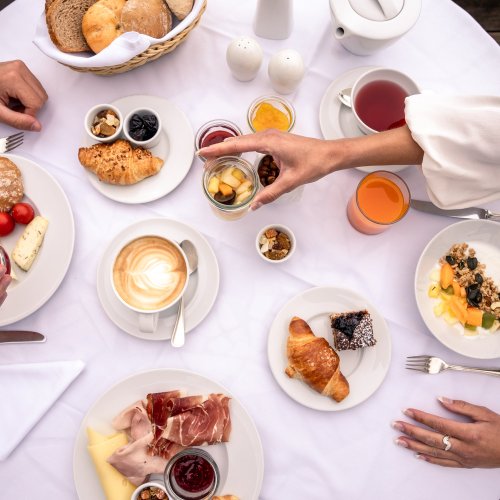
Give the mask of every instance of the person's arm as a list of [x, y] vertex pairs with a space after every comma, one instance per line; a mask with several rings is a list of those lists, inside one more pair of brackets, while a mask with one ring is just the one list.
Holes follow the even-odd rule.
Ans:
[[280, 170], [280, 175], [275, 182], [258, 193], [251, 206], [254, 210], [303, 184], [313, 182], [335, 171], [359, 166], [384, 165], [421, 164], [423, 151], [413, 140], [407, 126], [385, 132], [351, 139], [329, 140], [316, 139], [280, 132], [274, 130], [232, 138], [221, 143], [202, 149], [197, 153], [207, 158], [255, 151], [272, 155]]
[[[408, 409], [404, 411], [406, 416], [426, 426], [426, 428], [403, 421], [396, 421], [392, 424], [394, 428], [404, 434], [395, 440], [396, 444], [415, 452], [417, 457], [427, 462], [447, 467], [484, 468], [495, 468], [500, 467], [500, 415], [484, 407], [457, 400], [438, 398], [445, 409], [456, 414], [468, 417], [472, 423], [465, 423], [437, 416], [415, 409]], [[443, 441], [444, 436], [448, 436], [448, 440]], [[449, 443], [447, 451], [445, 441]]]
[[22, 61], [17, 61], [0, 62], [0, 121], [15, 128], [24, 130], [37, 131], [41, 131], [41, 123], [36, 119], [37, 114], [48, 98], [47, 94], [42, 85]]

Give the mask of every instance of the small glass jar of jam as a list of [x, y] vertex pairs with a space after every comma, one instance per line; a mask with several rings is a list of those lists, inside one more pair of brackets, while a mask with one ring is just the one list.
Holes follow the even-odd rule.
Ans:
[[283, 98], [278, 96], [263, 96], [252, 102], [248, 109], [247, 118], [248, 124], [253, 132], [258, 132], [270, 129], [274, 129], [289, 133], [293, 128], [295, 124], [295, 112], [294, 108], [290, 102]]
[[167, 491], [171, 500], [201, 500], [210, 499], [215, 494], [219, 484], [220, 476], [218, 466], [209, 453], [199, 448], [189, 448], [180, 452], [170, 459], [165, 470], [164, 479]]
[[218, 119], [205, 123], [198, 131], [195, 140], [195, 145], [197, 150], [219, 143], [230, 137], [234, 137], [242, 135], [241, 129], [235, 124], [229, 121]]

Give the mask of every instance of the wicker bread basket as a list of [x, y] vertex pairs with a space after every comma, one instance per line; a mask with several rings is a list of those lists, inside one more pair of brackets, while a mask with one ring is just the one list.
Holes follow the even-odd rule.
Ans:
[[207, 6], [207, 0], [204, 0], [203, 4], [198, 14], [194, 19], [193, 22], [177, 35], [171, 39], [164, 42], [152, 45], [145, 51], [135, 56], [127, 62], [113, 66], [97, 67], [89, 67], [85, 68], [66, 65], [72, 69], [79, 72], [89, 72], [101, 75], [111, 75], [126, 72], [156, 59], [172, 51], [185, 40], [189, 34], [198, 24]]

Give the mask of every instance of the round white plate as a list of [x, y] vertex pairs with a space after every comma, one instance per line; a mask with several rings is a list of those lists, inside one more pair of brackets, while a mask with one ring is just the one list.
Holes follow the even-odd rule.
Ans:
[[[32, 161], [17, 155], [5, 154], [1, 155], [8, 158], [16, 164], [21, 171], [24, 185], [25, 195], [22, 201], [30, 202], [34, 207], [36, 214], [45, 217], [49, 222], [48, 227], [44, 240], [37, 256], [31, 268], [28, 272], [23, 271], [11, 260], [12, 267], [18, 279], [13, 281], [9, 287], [7, 298], [0, 308], [0, 326], [8, 325], [24, 318], [36, 311], [53, 295], [61, 283], [68, 269], [73, 253], [75, 233], [73, 216], [69, 202], [64, 192], [56, 180], [44, 169]], [[26, 226], [17, 224], [13, 232], [6, 237], [0, 238], [0, 243], [11, 256], [17, 241], [22, 234]]]
[[[374, 66], [362, 66], [354, 69], [342, 74], [329, 85], [321, 101], [319, 114], [320, 126], [323, 136], [327, 140], [344, 138], [357, 137], [365, 135], [358, 127], [353, 114], [349, 108], [339, 102], [338, 94], [341, 90], [352, 87], [357, 78], [367, 71], [376, 67]], [[357, 167], [357, 169], [368, 173], [380, 170], [385, 170], [389, 169], [393, 172], [398, 172], [408, 167], [408, 165], [394, 165], [396, 166], [366, 167]]]
[[243, 500], [257, 500], [262, 486], [264, 467], [264, 462], [262, 446], [258, 432], [251, 418], [239, 402], [221, 385], [205, 377], [190, 371], [171, 369], [157, 369], [132, 375], [112, 387], [97, 400], [86, 414], [80, 426], [76, 439], [73, 457], [73, 471], [76, 490], [80, 500], [106, 500], [92, 461], [87, 451], [86, 427], [90, 427], [103, 434], [111, 434], [115, 432], [111, 425], [112, 419], [124, 409], [135, 401], [146, 398], [148, 393], [175, 390], [182, 390], [190, 395], [216, 393], [223, 393], [231, 397], [230, 408], [232, 427], [229, 442], [206, 447], [207, 451], [215, 458], [221, 473], [221, 481], [218, 493], [233, 493]]
[[[134, 109], [142, 107], [154, 109], [160, 116], [162, 123], [162, 136], [159, 144], [151, 149], [152, 154], [163, 159], [165, 163], [159, 173], [132, 185], [113, 185], [99, 181], [96, 175], [85, 168], [90, 183], [103, 195], [115, 201], [131, 204], [145, 203], [161, 198], [175, 189], [183, 180], [189, 171], [194, 158], [194, 135], [191, 125], [186, 116], [179, 108], [169, 101], [158, 96], [136, 95], [119, 99], [110, 103], [118, 108], [124, 117]], [[96, 143], [85, 132], [82, 144], [86, 147]]]
[[449, 325], [443, 318], [434, 316], [433, 307], [438, 303], [436, 299], [428, 298], [428, 290], [431, 283], [430, 277], [433, 270], [437, 268], [439, 259], [446, 254], [453, 244], [464, 242], [476, 250], [478, 261], [486, 265], [485, 274], [493, 279], [497, 286], [500, 284], [500, 223], [482, 220], [469, 220], [456, 223], [447, 227], [438, 233], [428, 244], [423, 251], [417, 265], [415, 276], [415, 295], [418, 308], [423, 320], [428, 328], [439, 341], [451, 350], [468, 357], [480, 359], [491, 359], [500, 357], [500, 332], [490, 333], [484, 331], [476, 336], [465, 336], [462, 324]]
[[[391, 339], [385, 320], [373, 306], [361, 296], [351, 290], [334, 287], [319, 287], [309, 289], [293, 298], [281, 309], [272, 324], [268, 339], [268, 358], [273, 375], [280, 386], [290, 397], [303, 405], [317, 410], [330, 411], [337, 411], [351, 408], [361, 403], [373, 394], [384, 380], [390, 364], [391, 354]], [[372, 317], [374, 333], [377, 342], [375, 346], [353, 351], [337, 351], [340, 358], [340, 369], [349, 382], [350, 393], [340, 404], [330, 398], [323, 396], [298, 379], [289, 378], [284, 372], [288, 364], [287, 353], [288, 326], [293, 316], [298, 316], [307, 322], [316, 336], [326, 338], [333, 348], [333, 341], [329, 317], [330, 314], [363, 309], [367, 309]]]
[[185, 320], [186, 333], [193, 329], [207, 316], [215, 301], [219, 286], [219, 269], [217, 259], [208, 241], [195, 229], [181, 222], [163, 218], [140, 221], [125, 228], [115, 236], [105, 250], [97, 271], [97, 288], [98, 296], [105, 311], [111, 320], [124, 331], [136, 337], [147, 340], [164, 340], [170, 338], [174, 326], [178, 304], [160, 313], [157, 330], [153, 333], [145, 333], [139, 330], [138, 315], [129, 309], [120, 302], [113, 291], [110, 277], [113, 264], [113, 258], [119, 248], [136, 237], [153, 234], [162, 235], [179, 243], [185, 239], [191, 240], [198, 252], [198, 270], [190, 276], [188, 286], [184, 294]]

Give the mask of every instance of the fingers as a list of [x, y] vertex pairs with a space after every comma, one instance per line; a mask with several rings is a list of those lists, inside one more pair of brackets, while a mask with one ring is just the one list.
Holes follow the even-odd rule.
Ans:
[[7, 297], [7, 293], [5, 291], [4, 293], [0, 295], [0, 304], [1, 306]]
[[468, 428], [469, 424], [454, 421], [454, 420], [447, 419], [431, 414], [415, 409], [406, 409], [404, 414], [418, 422], [421, 423], [434, 430], [441, 435], [449, 435], [464, 439], [468, 436], [469, 432]]
[[461, 463], [455, 460], [451, 459], [445, 459], [427, 455], [423, 454], [420, 454], [416, 456], [418, 458], [432, 464], [443, 466], [444, 467], [461, 468], [465, 467]]
[[283, 180], [278, 177], [276, 181], [263, 189], [262, 191], [258, 192], [253, 201], [251, 207], [252, 210], [256, 210], [263, 205], [271, 203], [275, 201], [282, 195], [290, 191], [289, 185]]
[[442, 449], [430, 446], [423, 443], [419, 441], [409, 438], [405, 436], [400, 436], [394, 441], [397, 445], [415, 452], [419, 454], [423, 454], [429, 457], [442, 459], [447, 460], [452, 460], [460, 464], [459, 457], [451, 451], [445, 451]]
[[30, 114], [14, 111], [3, 105], [0, 105], [0, 121], [8, 125], [21, 130], [32, 131], [41, 131], [41, 124], [35, 117]]
[[466, 416], [474, 420], [479, 421], [487, 421], [491, 420], [493, 416], [496, 416], [496, 414], [487, 408], [469, 403], [461, 400], [454, 400], [443, 397], [437, 398], [443, 406], [447, 409], [455, 413]]
[[201, 148], [197, 153], [197, 154], [206, 158], [238, 154], [241, 153], [255, 151], [259, 151], [262, 146], [262, 134], [250, 134], [229, 138], [222, 142], [205, 148]]

